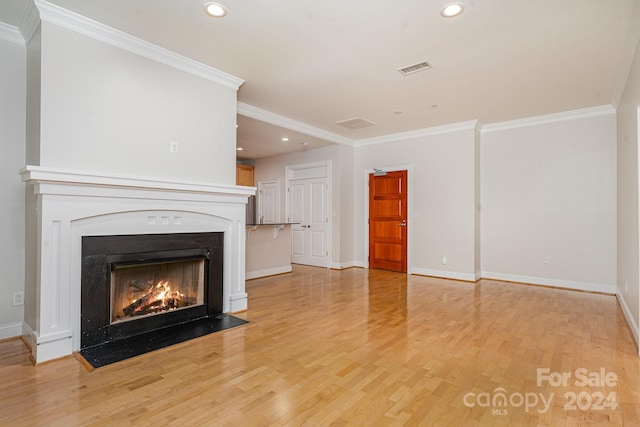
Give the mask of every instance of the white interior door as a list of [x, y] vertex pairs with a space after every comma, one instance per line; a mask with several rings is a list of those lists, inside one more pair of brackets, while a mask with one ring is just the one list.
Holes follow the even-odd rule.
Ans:
[[292, 225], [292, 262], [300, 264], [327, 267], [329, 258], [327, 244], [328, 222], [328, 215], [327, 178], [308, 178], [310, 179], [289, 180], [289, 196], [290, 210], [289, 221], [297, 224]]
[[262, 220], [262, 223], [268, 224], [280, 222], [280, 215], [279, 210], [280, 200], [279, 181], [270, 181], [266, 182], [258, 182], [259, 208], [259, 214], [258, 221]]

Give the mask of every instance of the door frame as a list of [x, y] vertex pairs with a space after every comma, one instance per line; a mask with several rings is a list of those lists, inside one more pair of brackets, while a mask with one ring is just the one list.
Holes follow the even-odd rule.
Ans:
[[414, 183], [414, 168], [413, 164], [404, 165], [384, 166], [372, 168], [366, 168], [363, 173], [364, 193], [364, 214], [365, 216], [363, 232], [364, 237], [363, 254], [364, 259], [363, 264], [365, 268], [369, 269], [369, 175], [375, 172], [375, 169], [390, 172], [406, 170], [408, 183], [407, 190], [407, 225], [408, 229], [407, 238], [407, 274], [412, 274], [413, 270], [412, 260], [413, 248], [413, 226], [414, 210], [413, 205]]
[[315, 177], [320, 178], [322, 176], [306, 176], [295, 177], [296, 173], [304, 175], [304, 171], [319, 168], [325, 168], [326, 172], [325, 176], [327, 185], [325, 193], [326, 200], [325, 201], [327, 221], [326, 221], [325, 244], [327, 255], [325, 268], [329, 268], [332, 264], [333, 249], [332, 248], [332, 168], [332, 160], [323, 161], [285, 166], [285, 212], [286, 222], [289, 222], [290, 214], [290, 191], [289, 193], [290, 181]]

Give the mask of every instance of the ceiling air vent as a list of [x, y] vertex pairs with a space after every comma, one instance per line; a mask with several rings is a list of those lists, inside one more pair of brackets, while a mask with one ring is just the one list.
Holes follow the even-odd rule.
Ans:
[[365, 127], [374, 126], [375, 123], [361, 117], [352, 118], [336, 122], [337, 125], [344, 127], [348, 129], [357, 129]]
[[407, 75], [412, 74], [416, 72], [432, 68], [431, 64], [430, 64], [426, 61], [422, 61], [422, 62], [411, 65], [399, 69], [397, 70], [403, 74], [403, 75]]

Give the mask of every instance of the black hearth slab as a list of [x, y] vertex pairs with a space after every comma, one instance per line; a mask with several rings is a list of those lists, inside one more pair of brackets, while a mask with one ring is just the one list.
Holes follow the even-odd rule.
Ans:
[[227, 314], [222, 314], [215, 316], [202, 318], [118, 340], [109, 342], [80, 350], [80, 354], [93, 368], [97, 368], [150, 352], [209, 334], [242, 325], [249, 322]]

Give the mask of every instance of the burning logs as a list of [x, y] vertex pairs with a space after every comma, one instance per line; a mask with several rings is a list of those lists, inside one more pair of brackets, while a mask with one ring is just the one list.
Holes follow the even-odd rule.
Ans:
[[172, 291], [167, 281], [161, 281], [150, 287], [148, 291], [141, 297], [135, 300], [130, 304], [122, 309], [125, 317], [129, 317], [150, 314], [188, 306], [194, 303], [190, 298], [186, 298], [180, 291]]

